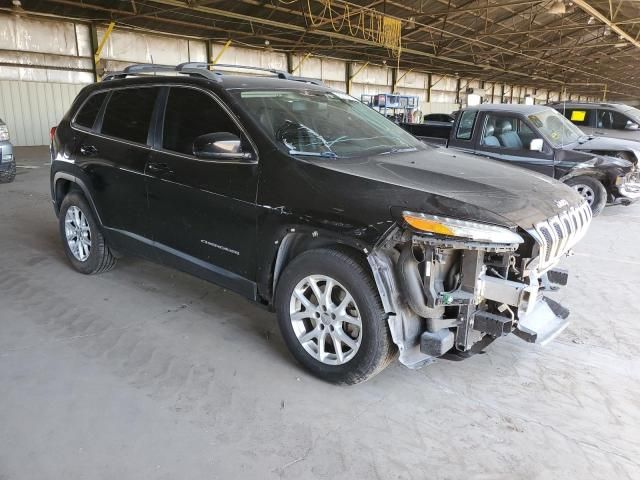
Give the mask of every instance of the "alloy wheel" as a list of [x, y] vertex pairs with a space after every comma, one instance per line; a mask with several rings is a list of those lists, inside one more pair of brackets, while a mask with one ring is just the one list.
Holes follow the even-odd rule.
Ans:
[[344, 286], [331, 277], [323, 275], [311, 275], [302, 279], [297, 285], [293, 291], [290, 302], [290, 319], [293, 330], [298, 340], [307, 353], [317, 360], [328, 365], [341, 365], [348, 362], [354, 358], [362, 342], [362, 322], [359, 310], [352, 296]]
[[86, 261], [90, 254], [91, 248], [91, 230], [87, 218], [81, 210], [76, 206], [71, 206], [67, 211], [65, 217], [65, 232], [66, 240], [70, 250], [76, 259], [82, 262]]
[[571, 187], [576, 190], [582, 197], [586, 199], [587, 203], [591, 206], [595, 199], [595, 194], [594, 190], [590, 187], [586, 185], [582, 184], [576, 184]]

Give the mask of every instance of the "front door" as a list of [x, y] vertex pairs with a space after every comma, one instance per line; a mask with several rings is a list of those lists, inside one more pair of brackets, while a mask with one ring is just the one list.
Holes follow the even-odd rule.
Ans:
[[530, 149], [531, 141], [536, 138], [541, 138], [526, 121], [519, 116], [499, 113], [486, 113], [483, 120], [483, 128], [481, 137], [477, 140], [476, 153], [517, 166], [527, 168], [550, 176], [554, 176], [554, 157], [552, 148], [544, 142], [543, 151], [535, 151]]
[[[220, 100], [207, 91], [192, 87], [171, 86], [162, 93], [166, 98], [163, 122], [157, 134], [156, 143], [146, 168], [150, 217], [154, 241], [163, 260], [251, 297], [255, 278], [254, 255], [256, 236], [256, 209], [255, 202], [258, 178], [257, 153], [245, 133]], [[241, 140], [241, 148], [251, 158], [239, 159], [212, 159], [194, 155], [194, 145], [199, 136], [224, 133], [226, 137], [235, 136]]]
[[640, 131], [636, 122], [623, 113], [612, 109], [602, 108], [598, 108], [597, 113], [597, 127], [594, 134], [598, 135], [633, 140], [640, 140]]

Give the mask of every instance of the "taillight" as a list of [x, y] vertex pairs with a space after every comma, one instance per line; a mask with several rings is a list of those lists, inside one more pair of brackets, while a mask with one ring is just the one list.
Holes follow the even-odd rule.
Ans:
[[50, 141], [53, 141], [56, 132], [57, 126], [52, 126], [50, 130]]

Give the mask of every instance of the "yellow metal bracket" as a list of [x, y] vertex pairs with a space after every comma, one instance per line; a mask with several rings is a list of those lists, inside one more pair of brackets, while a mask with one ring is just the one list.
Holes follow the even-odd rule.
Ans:
[[350, 80], [353, 80], [362, 70], [368, 66], [369, 62], [370, 61], [367, 61], [353, 74], [350, 76]]
[[348, 92], [350, 93], [352, 89], [352, 82], [355, 77], [365, 68], [369, 65], [369, 61], [367, 61], [354, 73], [349, 77], [348, 86]]
[[211, 64], [213, 65], [217, 64], [221, 57], [231, 44], [232, 40], [230, 38], [224, 45], [216, 57], [212, 59]]
[[102, 51], [115, 26], [115, 22], [112, 21], [108, 26], [98, 46], [94, 56], [94, 62], [97, 64], [100, 60]]
[[414, 69], [412, 68], [410, 68], [410, 69], [404, 72], [400, 77], [396, 78], [395, 82], [392, 89], [393, 93], [395, 93], [397, 86], [402, 79]]
[[296, 72], [302, 65], [311, 55], [310, 51], [309, 53], [305, 54], [305, 55], [300, 61], [298, 64], [291, 72], [292, 73]]

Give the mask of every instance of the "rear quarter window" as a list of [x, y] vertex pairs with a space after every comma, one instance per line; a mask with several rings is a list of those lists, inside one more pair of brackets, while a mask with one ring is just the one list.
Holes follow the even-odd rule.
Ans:
[[463, 140], [470, 140], [473, 132], [473, 128], [478, 112], [468, 110], [463, 112], [458, 125], [456, 133], [456, 138]]
[[89, 129], [93, 128], [95, 121], [108, 92], [101, 92], [93, 95], [88, 98], [81, 107], [76, 116], [74, 123], [79, 126]]

